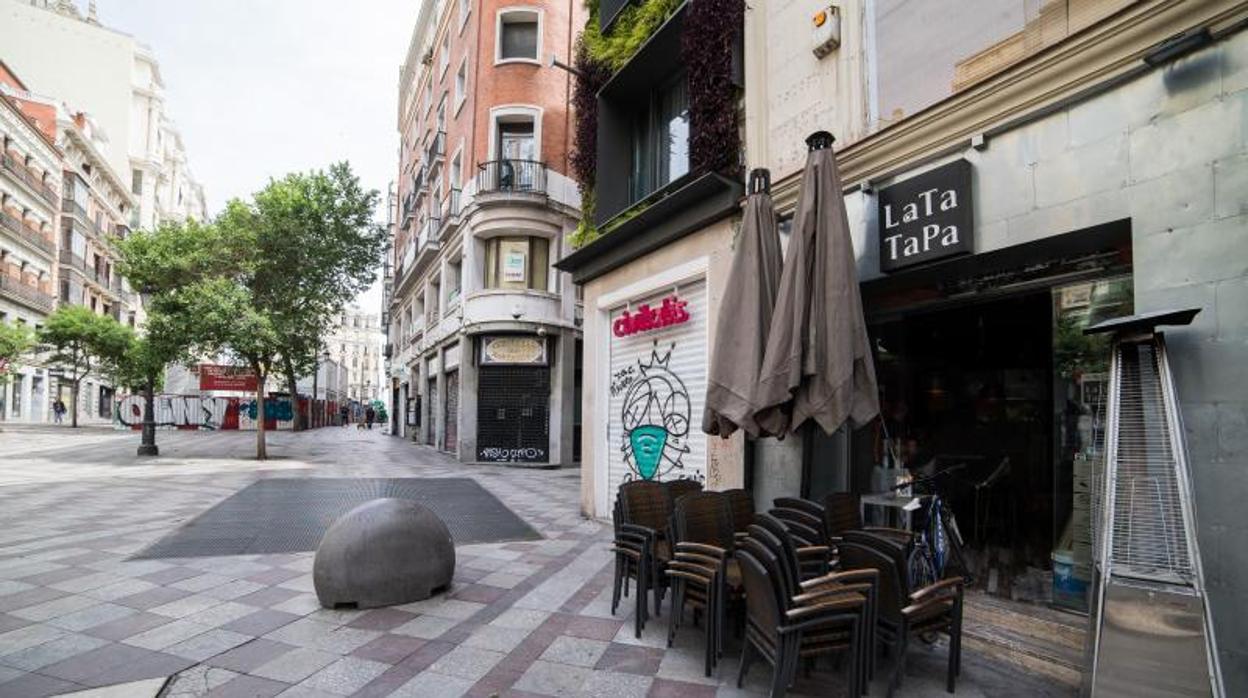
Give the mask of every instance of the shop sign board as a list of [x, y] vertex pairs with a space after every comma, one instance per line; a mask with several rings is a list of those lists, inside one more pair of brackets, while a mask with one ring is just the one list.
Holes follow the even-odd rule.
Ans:
[[888, 272], [973, 251], [972, 238], [973, 229], [971, 179], [971, 163], [961, 159], [880, 190], [878, 197], [878, 219], [881, 271]]
[[482, 339], [480, 363], [484, 365], [547, 365], [546, 349], [546, 343], [543, 338], [531, 336], [487, 336]]
[[255, 375], [248, 367], [226, 365], [206, 364], [199, 364], [199, 386], [200, 390], [214, 391], [212, 390], [229, 391], [255, 392], [257, 388], [257, 380]]
[[663, 299], [659, 308], [653, 308], [647, 303], [641, 304], [635, 312], [627, 310], [613, 321], [613, 334], [617, 337], [625, 337], [644, 332], [683, 324], [689, 321], [690, 317], [686, 301], [673, 294]]

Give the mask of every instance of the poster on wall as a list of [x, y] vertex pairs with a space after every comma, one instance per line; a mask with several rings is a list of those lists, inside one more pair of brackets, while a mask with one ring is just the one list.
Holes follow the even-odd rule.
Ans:
[[706, 481], [706, 440], [698, 427], [705, 398], [708, 343], [705, 280], [679, 286], [674, 295], [670, 287], [652, 297], [642, 298], [611, 313], [613, 326], [627, 314], [632, 318], [643, 305], [651, 308], [680, 307], [679, 322], [649, 323], [649, 330], [611, 334], [609, 350], [610, 364], [607, 435], [609, 500], [613, 500], [620, 483], [639, 479], [663, 481], [684, 478]]
[[512, 249], [506, 252], [504, 256], [503, 269], [503, 281], [510, 283], [519, 283], [521, 284], [526, 282], [526, 255], [524, 251]]

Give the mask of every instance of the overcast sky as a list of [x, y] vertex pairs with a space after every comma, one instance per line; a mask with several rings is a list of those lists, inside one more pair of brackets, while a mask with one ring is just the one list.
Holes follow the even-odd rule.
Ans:
[[[378, 189], [383, 197], [376, 216], [384, 221], [384, 194], [397, 169], [398, 136], [396, 129], [397, 77], [421, 0], [175, 0], [97, 0], [101, 23], [132, 35], [151, 46], [161, 66], [169, 109], [183, 134], [192, 170], [204, 186], [211, 214], [217, 212], [229, 198], [246, 196], [263, 187], [267, 179], [348, 159], [366, 187]], [[378, 313], [380, 300], [378, 284], [358, 299], [364, 310]]]

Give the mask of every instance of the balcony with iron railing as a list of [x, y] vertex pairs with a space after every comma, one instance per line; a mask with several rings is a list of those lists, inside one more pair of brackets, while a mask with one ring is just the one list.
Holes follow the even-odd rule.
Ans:
[[73, 200], [68, 198], [63, 198], [61, 204], [61, 213], [73, 215], [84, 221], [89, 220], [86, 209], [82, 206]]
[[529, 194], [546, 195], [546, 165], [539, 161], [514, 159], [503, 159], [481, 163], [478, 167], [476, 182], [476, 195], [503, 194]]
[[432, 168], [434, 164], [442, 160], [445, 156], [446, 133], [443, 131], [436, 131], [431, 137], [425, 148], [424, 155], [424, 162], [425, 166]]
[[52, 311], [54, 303], [53, 297], [35, 287], [22, 282], [7, 275], [0, 273], [0, 297], [4, 297], [38, 311], [47, 313]]
[[55, 207], [59, 197], [54, 190], [49, 187], [27, 167], [12, 156], [6, 153], [2, 156], [3, 169], [24, 183], [33, 191], [51, 205]]
[[50, 256], [55, 252], [55, 243], [40, 232], [24, 224], [15, 217], [5, 212], [0, 212], [0, 226], [36, 248]]
[[453, 220], [458, 218], [461, 212], [462, 200], [462, 193], [460, 189], [456, 188], [451, 188], [444, 196], [440, 206], [440, 219], [443, 226], [447, 225]]
[[441, 228], [440, 219], [436, 216], [429, 216], [425, 221], [420, 230], [417, 249], [417, 263], [436, 252], [439, 247], [440, 240], [439, 236]]

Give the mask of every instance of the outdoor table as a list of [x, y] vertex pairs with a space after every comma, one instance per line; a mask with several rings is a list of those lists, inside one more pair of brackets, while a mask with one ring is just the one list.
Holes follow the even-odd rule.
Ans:
[[860, 516], [862, 521], [866, 522], [866, 510], [867, 504], [884, 508], [886, 512], [896, 512], [901, 520], [901, 528], [911, 531], [911, 513], [920, 507], [924, 498], [929, 495], [900, 495], [894, 492], [863, 494], [860, 499]]

